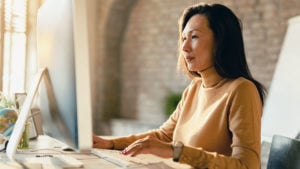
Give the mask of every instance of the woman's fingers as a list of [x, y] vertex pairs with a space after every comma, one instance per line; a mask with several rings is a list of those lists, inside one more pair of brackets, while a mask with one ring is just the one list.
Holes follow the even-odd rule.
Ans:
[[125, 155], [129, 155], [134, 156], [138, 154], [145, 153], [147, 153], [147, 147], [146, 147], [149, 143], [150, 142], [149, 137], [148, 137], [141, 139], [134, 142], [122, 151], [123, 154]]
[[122, 154], [126, 155], [135, 156], [139, 154], [142, 154], [144, 149], [143, 144], [134, 144], [130, 145], [130, 147], [128, 147], [122, 151]]
[[172, 157], [172, 148], [170, 143], [166, 143], [159, 140], [155, 138], [147, 137], [136, 141], [123, 150], [122, 152], [124, 155], [128, 155], [135, 156], [139, 154], [152, 154], [157, 155], [163, 157]]

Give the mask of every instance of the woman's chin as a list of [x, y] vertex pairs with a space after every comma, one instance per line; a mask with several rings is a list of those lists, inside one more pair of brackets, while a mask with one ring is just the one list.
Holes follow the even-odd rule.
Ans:
[[197, 72], [199, 70], [194, 67], [188, 67], [188, 70], [193, 72]]

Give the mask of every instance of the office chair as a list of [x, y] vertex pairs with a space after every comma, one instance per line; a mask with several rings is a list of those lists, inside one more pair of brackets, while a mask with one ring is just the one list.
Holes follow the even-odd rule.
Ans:
[[267, 168], [268, 169], [300, 169], [300, 140], [290, 138], [283, 136], [278, 135], [274, 135], [272, 139], [272, 140]]

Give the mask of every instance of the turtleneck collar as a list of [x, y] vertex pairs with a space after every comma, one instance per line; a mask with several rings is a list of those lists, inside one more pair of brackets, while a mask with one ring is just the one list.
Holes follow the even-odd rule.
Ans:
[[210, 88], [215, 86], [221, 82], [224, 78], [219, 75], [216, 70], [215, 67], [212, 66], [212, 67], [206, 69], [200, 72], [198, 72], [201, 76], [202, 82], [202, 86], [205, 88]]

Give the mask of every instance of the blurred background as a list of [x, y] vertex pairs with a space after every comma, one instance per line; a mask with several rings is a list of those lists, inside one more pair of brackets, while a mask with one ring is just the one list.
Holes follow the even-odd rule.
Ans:
[[[92, 94], [93, 126], [95, 134], [108, 135], [123, 135], [147, 130], [158, 126], [165, 121], [180, 97], [181, 93], [190, 81], [180, 72], [176, 70], [178, 54], [177, 50], [178, 30], [178, 20], [184, 8], [190, 5], [201, 2], [215, 2], [224, 4], [233, 10], [242, 21], [246, 53], [249, 65], [254, 77], [269, 89], [280, 52], [287, 26], [288, 19], [300, 14], [300, 0], [294, 0], [184, 0], [89, 0], [89, 18], [91, 37], [90, 54], [91, 64]], [[30, 80], [37, 71], [36, 38], [36, 18], [38, 10], [45, 0], [0, 0], [0, 77], [0, 90], [7, 94], [26, 92], [30, 84]]]

